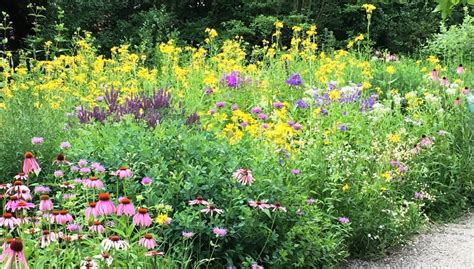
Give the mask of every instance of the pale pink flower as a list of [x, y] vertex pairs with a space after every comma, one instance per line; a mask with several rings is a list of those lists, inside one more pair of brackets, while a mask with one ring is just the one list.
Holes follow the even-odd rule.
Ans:
[[251, 200], [253, 201], [249, 201], [249, 206], [260, 209], [266, 209], [270, 208], [270, 205], [268, 204], [264, 201], [255, 201]]
[[193, 232], [188, 231], [184, 231], [183, 230], [182, 235], [184, 238], [189, 238], [193, 237], [195, 233]]
[[416, 154], [420, 153], [421, 152], [421, 148], [420, 145], [417, 144], [416, 143], [410, 151], [411, 153], [415, 155]]
[[29, 268], [27, 263], [26, 258], [23, 252], [23, 244], [21, 240], [19, 239], [13, 239], [10, 243], [8, 248], [5, 249], [0, 257], [1, 262], [6, 260], [6, 261], [3, 268], [6, 269], [12, 268], [12, 264], [14, 268], [21, 268], [22, 265], [25, 268]]
[[218, 237], [223, 237], [227, 235], [228, 230], [224, 228], [214, 227], [212, 230], [213, 233]]
[[287, 210], [284, 206], [283, 208], [279, 202], [276, 202], [272, 205], [270, 206], [274, 209], [272, 210], [273, 212], [278, 211], [287, 212]]
[[250, 169], [240, 168], [242, 169], [239, 169], [235, 172], [233, 173], [233, 177], [239, 182], [244, 185], [250, 185], [253, 183], [254, 179], [252, 175], [252, 173]]
[[152, 224], [152, 220], [148, 213], [148, 210], [145, 208], [139, 208], [138, 211], [133, 218], [133, 224], [137, 226], [146, 227], [150, 226]]
[[68, 149], [72, 146], [71, 145], [69, 142], [65, 141], [66, 142], [61, 142], [60, 144], [60, 148], [63, 149]]
[[124, 179], [132, 177], [132, 171], [126, 167], [124, 166], [122, 166], [115, 172], [115, 176], [119, 177], [120, 179]]
[[432, 140], [428, 137], [424, 135], [423, 135], [421, 140], [420, 141], [420, 146], [425, 147], [429, 147], [433, 144]]
[[6, 192], [7, 195], [16, 195], [19, 199], [28, 200], [32, 200], [32, 197], [30, 193], [30, 189], [26, 186], [22, 184], [23, 183], [19, 180], [18, 180], [14, 182], [13, 186], [9, 188]]
[[102, 181], [98, 178], [94, 176], [93, 176], [83, 181], [83, 185], [88, 188], [101, 189], [105, 188], [104, 187], [104, 185]]
[[148, 256], [164, 256], [164, 252], [156, 251], [150, 251], [148, 252], [147, 252], [143, 255]]
[[113, 260], [112, 256], [110, 256], [109, 252], [106, 251], [98, 255], [95, 255], [94, 258], [95, 258], [102, 261], [109, 267], [111, 267]]
[[105, 232], [105, 228], [101, 223], [100, 221], [94, 221], [93, 225], [89, 226], [89, 231], [100, 233], [104, 233]]
[[41, 170], [41, 169], [33, 154], [30, 152], [26, 152], [24, 155], [23, 169], [23, 173], [28, 174], [31, 172], [34, 172], [37, 176]]
[[443, 86], [448, 86], [449, 82], [446, 77], [443, 77], [440, 82], [440, 85]]
[[28, 177], [28, 175], [23, 172], [21, 172], [17, 174], [14, 178], [18, 180], [26, 180]]
[[99, 198], [97, 204], [97, 211], [99, 215], [109, 215], [115, 213], [116, 209], [114, 204], [110, 201], [110, 195], [106, 193], [101, 193], [99, 196]]
[[92, 259], [88, 257], [81, 261], [80, 265], [80, 269], [97, 269], [99, 268], [97, 262]]
[[43, 144], [44, 140], [42, 137], [32, 137], [31, 141], [33, 145], [38, 145]]
[[458, 75], [462, 75], [464, 72], [465, 71], [463, 65], [461, 64], [460, 63], [458, 67], [457, 67], [456, 71]]
[[103, 248], [105, 251], [109, 251], [110, 249], [121, 250], [127, 250], [129, 246], [129, 245], [126, 241], [122, 240], [121, 239], [118, 235], [112, 235], [102, 241], [101, 244]]
[[51, 232], [48, 230], [44, 230], [42, 235], [40, 238], [40, 247], [43, 248], [47, 247], [48, 246], [53, 242], [57, 241], [59, 238], [60, 237], [59, 234], [52, 232]]
[[439, 80], [438, 71], [435, 69], [433, 69], [431, 73], [431, 77], [433, 81], [437, 81]]
[[16, 218], [10, 213], [6, 212], [0, 218], [0, 226], [7, 227], [11, 229], [12, 229], [16, 226], [19, 226], [20, 224], [20, 220]]
[[197, 196], [196, 199], [192, 200], [188, 202], [190, 206], [191, 205], [208, 205], [208, 202], [205, 200], [204, 200], [202, 196]]
[[88, 163], [88, 161], [84, 159], [80, 159], [78, 162], [78, 165], [81, 167], [86, 167]]
[[200, 211], [206, 214], [210, 214], [212, 217], [215, 212], [218, 215], [223, 213], [224, 211], [224, 210], [216, 208], [214, 205], [206, 205], [208, 206]]
[[148, 249], [152, 249], [156, 247], [157, 245], [156, 241], [153, 239], [153, 235], [149, 233], [146, 233], [144, 237], [139, 240], [139, 245], [140, 245]]
[[117, 206], [117, 210], [116, 212], [117, 216], [125, 215], [126, 216], [133, 216], [135, 213], [135, 209], [133, 204], [130, 199], [124, 197], [124, 198], [119, 199], [119, 205]]
[[44, 194], [40, 196], [40, 199], [39, 210], [43, 212], [48, 211], [53, 209], [53, 204], [51, 200], [50, 199], [49, 195], [45, 194]]

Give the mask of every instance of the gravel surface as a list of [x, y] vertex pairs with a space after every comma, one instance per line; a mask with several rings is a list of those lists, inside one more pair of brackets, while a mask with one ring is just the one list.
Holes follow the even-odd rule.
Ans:
[[470, 213], [456, 223], [439, 225], [433, 227], [430, 231], [416, 236], [407, 244], [397, 249], [392, 250], [390, 255], [374, 261], [351, 260], [341, 266], [340, 269], [361, 268], [474, 268], [474, 213]]

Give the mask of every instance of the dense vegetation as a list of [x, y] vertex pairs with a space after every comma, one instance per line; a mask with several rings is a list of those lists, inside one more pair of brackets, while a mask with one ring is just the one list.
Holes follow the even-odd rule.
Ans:
[[[429, 221], [442, 221], [458, 215], [474, 204], [474, 144], [474, 110], [472, 48], [473, 21], [466, 7], [460, 23], [428, 38], [427, 46], [419, 49], [415, 58], [373, 48], [390, 44], [402, 50], [413, 51], [419, 40], [408, 46], [402, 38], [383, 42], [376, 35], [384, 33], [382, 23], [397, 23], [393, 17], [380, 17], [391, 8], [406, 8], [400, 4], [350, 4], [332, 7], [335, 13], [342, 6], [352, 12], [341, 16], [354, 23], [340, 29], [342, 38], [330, 39], [324, 29], [311, 23], [312, 9], [319, 1], [271, 1], [259, 5], [252, 1], [241, 6], [245, 13], [223, 0], [204, 7], [190, 6], [189, 20], [184, 20], [184, 6], [176, 4], [157, 9], [136, 4], [137, 12], [124, 13], [128, 1], [105, 7], [88, 2], [95, 14], [68, 14], [88, 3], [61, 2], [64, 12], [47, 26], [38, 12], [35, 35], [29, 35], [21, 50], [9, 51], [10, 41], [4, 42], [0, 60], [0, 189], [3, 212], [0, 221], [3, 265], [17, 263], [18, 268], [80, 267], [85, 268], [293, 268], [333, 268], [350, 256], [378, 257], [424, 227]], [[123, 27], [92, 23], [100, 18], [129, 24]], [[67, 34], [77, 24], [95, 31]], [[5, 34], [13, 30], [6, 16], [2, 28]], [[268, 10], [271, 15], [253, 16], [252, 10]], [[46, 14], [54, 11], [31, 8]], [[149, 20], [156, 23], [135, 27]], [[230, 17], [230, 10], [242, 18]], [[327, 16], [328, 25], [336, 19]], [[426, 1], [426, 11], [433, 9]], [[262, 24], [251, 24], [259, 18]]]

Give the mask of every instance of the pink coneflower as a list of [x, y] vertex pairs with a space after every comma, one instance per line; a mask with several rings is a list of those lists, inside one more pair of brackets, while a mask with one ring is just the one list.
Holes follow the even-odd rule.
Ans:
[[157, 245], [156, 241], [153, 239], [153, 235], [149, 233], [146, 233], [144, 237], [140, 239], [138, 243], [142, 246], [146, 248], [147, 249], [152, 249], [156, 247]]
[[270, 208], [270, 205], [266, 203], [263, 201], [252, 201], [254, 200], [248, 202], [249, 206], [260, 209], [266, 209]]
[[45, 214], [44, 217], [46, 219], [52, 224], [55, 224], [58, 217], [60, 213], [60, 211], [58, 210], [52, 210], [50, 214]]
[[454, 101], [454, 105], [458, 106], [462, 104], [462, 102], [460, 98], [458, 96]]
[[250, 169], [240, 168], [242, 169], [239, 169], [235, 172], [233, 173], [233, 177], [239, 182], [244, 185], [250, 185], [253, 183], [254, 179], [252, 175], [252, 173]]
[[192, 200], [188, 202], [190, 206], [191, 205], [208, 205], [208, 202], [205, 200], [204, 200], [202, 196], [197, 196], [196, 199]]
[[5, 263], [3, 268], [7, 269], [11, 268], [14, 263], [14, 268], [21, 268], [22, 265], [25, 268], [29, 268], [27, 263], [26, 258], [23, 252], [23, 244], [21, 240], [19, 239], [13, 239], [10, 243], [8, 248], [4, 251], [0, 257], [0, 260], [3, 261], [6, 259], [6, 263]]
[[11, 229], [12, 229], [16, 226], [20, 225], [20, 220], [16, 218], [10, 213], [6, 212], [0, 218], [0, 226], [7, 227]]
[[99, 198], [97, 204], [97, 211], [99, 215], [109, 215], [115, 213], [116, 209], [114, 204], [110, 201], [110, 195], [107, 193], [101, 193], [99, 196]]
[[9, 197], [9, 201], [4, 205], [5, 210], [12, 211], [16, 208], [16, 206], [19, 202], [19, 200], [17, 196], [13, 195]]
[[80, 262], [80, 269], [97, 269], [99, 268], [97, 262], [92, 259], [88, 257], [86, 258]]
[[56, 233], [52, 232], [51, 232], [48, 230], [44, 230], [41, 237], [40, 238], [40, 247], [43, 248], [44, 248], [48, 246], [53, 242], [57, 241], [59, 239], [60, 235]]
[[60, 210], [58, 215], [55, 218], [55, 223], [60, 224], [65, 224], [69, 223], [73, 221], [73, 219], [72, 215], [69, 214], [68, 210]]
[[40, 198], [39, 210], [43, 212], [48, 211], [53, 209], [53, 204], [51, 200], [50, 199], [49, 195], [45, 194], [43, 195], [41, 195]]
[[431, 73], [431, 78], [433, 81], [437, 81], [439, 80], [438, 71], [435, 69], [433, 69]]
[[443, 86], [448, 86], [449, 83], [446, 77], [444, 76], [443, 76], [440, 82], [440, 85]]
[[337, 220], [342, 224], [346, 224], [349, 223], [350, 219], [349, 221], [349, 218], [345, 217], [341, 217]]
[[37, 176], [41, 170], [41, 169], [33, 154], [30, 152], [26, 152], [24, 155], [23, 169], [23, 173], [28, 174], [31, 172], [34, 172]]
[[462, 75], [464, 72], [465, 71], [463, 65], [461, 64], [460, 63], [456, 70], [456, 72], [458, 75]]
[[132, 171], [125, 166], [121, 166], [115, 173], [115, 176], [119, 177], [119, 179], [124, 179], [132, 177]]
[[152, 181], [152, 179], [148, 177], [144, 177], [141, 181], [141, 184], [145, 186], [147, 186], [151, 185]]
[[101, 244], [103, 248], [105, 251], [109, 251], [110, 249], [121, 250], [127, 250], [129, 246], [129, 245], [126, 241], [122, 240], [121, 239], [118, 235], [112, 235], [102, 241]]
[[117, 216], [125, 215], [126, 216], [133, 216], [135, 213], [135, 209], [133, 204], [130, 199], [126, 198], [121, 198], [123, 199], [119, 199], [119, 205], [117, 206], [117, 210], [116, 212]]
[[43, 144], [44, 140], [42, 137], [32, 137], [31, 141], [33, 145], [38, 145]]
[[228, 230], [224, 228], [214, 227], [212, 230], [213, 233], [218, 237], [223, 237], [227, 235]]
[[21, 172], [17, 174], [14, 178], [18, 180], [24, 180], [28, 179], [28, 175], [23, 172]]
[[83, 185], [87, 188], [103, 189], [104, 188], [104, 184], [103, 183], [100, 179], [94, 176], [93, 176], [83, 181]]
[[150, 226], [152, 224], [152, 220], [148, 213], [148, 210], [145, 208], [139, 208], [137, 213], [134, 215], [133, 220], [133, 224], [137, 226], [146, 227]]
[[421, 140], [420, 141], [420, 146], [425, 147], [429, 147], [433, 144], [432, 140], [428, 137], [424, 135], [423, 135]]
[[70, 163], [66, 158], [64, 154], [61, 153], [57, 155], [55, 160], [53, 160], [53, 164], [70, 164]]
[[68, 149], [72, 146], [71, 145], [69, 142], [65, 141], [66, 142], [61, 142], [60, 144], [60, 148], [63, 149]]
[[94, 221], [94, 223], [90, 226], [89, 227], [89, 231], [100, 233], [104, 233], [105, 232], [105, 228], [101, 223], [100, 221]]
[[195, 233], [188, 231], [184, 231], [183, 230], [182, 235], [184, 238], [189, 238], [193, 237]]
[[143, 255], [148, 256], [164, 256], [164, 252], [156, 251], [150, 251], [148, 252], [147, 252]]
[[19, 209], [25, 209], [27, 210], [35, 207], [36, 206], [32, 203], [27, 202], [22, 200], [20, 200], [15, 206], [15, 207], [12, 211], [14, 212]]
[[410, 151], [411, 153], [415, 155], [416, 154], [420, 153], [421, 152], [421, 148], [420, 145], [417, 144], [416, 143]]
[[31, 196], [29, 188], [26, 186], [24, 184], [23, 186], [21, 181], [18, 180], [14, 182], [13, 186], [9, 188], [6, 192], [7, 195], [15, 195], [19, 198], [25, 200], [32, 200], [32, 196]]
[[200, 211], [206, 214], [210, 214], [212, 217], [215, 212], [218, 215], [223, 213], [224, 211], [224, 210], [216, 208], [214, 205], [210, 205], [210, 204], [205, 208]]
[[84, 213], [85, 217], [86, 215], [86, 219], [90, 218], [91, 214], [95, 220], [99, 214], [99, 212], [97, 208], [97, 203], [95, 202], [90, 202], [88, 207], [87, 207], [85, 212]]
[[98, 255], [95, 255], [94, 258], [95, 258], [102, 261], [109, 267], [112, 265], [113, 260], [112, 256], [110, 256], [109, 252], [106, 251]]
[[275, 202], [275, 203], [270, 206], [274, 209], [272, 210], [273, 212], [278, 211], [287, 212], [287, 210], [284, 206], [283, 208], [279, 202]]

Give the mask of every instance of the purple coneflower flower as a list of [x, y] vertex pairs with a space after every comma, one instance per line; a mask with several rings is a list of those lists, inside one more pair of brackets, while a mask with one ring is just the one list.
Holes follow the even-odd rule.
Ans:
[[150, 226], [152, 224], [152, 220], [148, 213], [148, 211], [147, 209], [142, 207], [143, 208], [139, 208], [138, 211], [133, 218], [133, 224], [137, 226], [146, 227]]
[[464, 72], [465, 71], [463, 65], [461, 64], [460, 63], [458, 67], [457, 67], [456, 71], [458, 75], [462, 75]]
[[216, 208], [214, 205], [208, 204], [206, 208], [205, 208], [200, 211], [206, 214], [210, 214], [212, 217], [215, 212], [218, 215], [223, 213], [224, 211], [224, 210]]
[[205, 200], [204, 200], [202, 196], [197, 196], [196, 199], [192, 200], [187, 203], [190, 205], [208, 205], [209, 203]]
[[252, 173], [250, 169], [241, 168], [239, 169], [233, 173], [233, 177], [239, 182], [244, 185], [250, 185], [253, 183], [254, 179]]
[[153, 239], [153, 235], [150, 233], [146, 233], [144, 237], [140, 239], [138, 243], [145, 248], [149, 250], [155, 248], [157, 245], [156, 241]]

